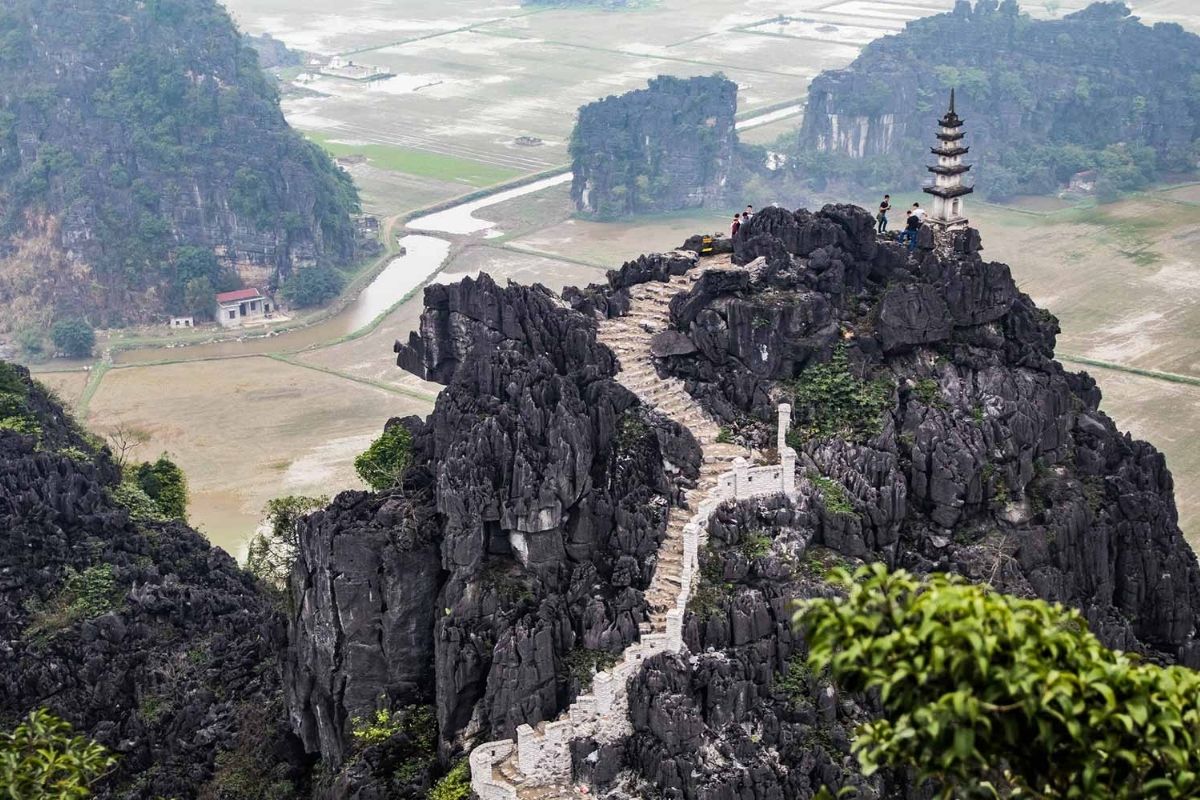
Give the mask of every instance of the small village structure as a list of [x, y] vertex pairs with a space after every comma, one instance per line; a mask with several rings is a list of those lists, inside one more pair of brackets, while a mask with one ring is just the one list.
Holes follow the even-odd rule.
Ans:
[[350, 60], [335, 56], [328, 64], [320, 69], [319, 73], [323, 76], [358, 82], [369, 82], [393, 77], [394, 73], [376, 66], [357, 64]]
[[963, 184], [963, 176], [972, 168], [961, 160], [970, 150], [963, 142], [966, 134], [962, 130], [964, 122], [955, 111], [955, 93], [952, 88], [950, 97], [949, 110], [939, 123], [939, 129], [937, 135], [938, 145], [930, 150], [937, 158], [937, 163], [927, 169], [935, 175], [933, 184], [923, 190], [934, 197], [933, 205], [927, 221], [948, 230], [965, 228], [969, 225], [965, 213], [965, 196], [973, 192], [974, 188]]
[[170, 320], [170, 329], [189, 329], [195, 327], [194, 317], [188, 316], [182, 316], [180, 317], [172, 317]]
[[1097, 170], [1087, 170], [1074, 174], [1068, 183], [1068, 192], [1078, 194], [1090, 194], [1095, 192], [1099, 174]]
[[228, 328], [264, 322], [272, 316], [273, 302], [256, 288], [247, 288], [234, 291], [216, 294], [217, 312], [217, 320], [222, 327]]

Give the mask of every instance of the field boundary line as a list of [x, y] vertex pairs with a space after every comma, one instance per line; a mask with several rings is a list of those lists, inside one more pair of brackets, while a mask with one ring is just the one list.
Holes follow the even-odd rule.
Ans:
[[289, 355], [280, 353], [271, 353], [264, 356], [273, 360], [293, 366], [318, 372], [392, 393], [431, 403], [436, 402], [437, 396], [414, 390], [348, 374], [334, 369], [300, 361]]
[[1195, 386], [1200, 386], [1200, 377], [1130, 366], [1108, 361], [1080, 356], [1066, 354], [1055, 356], [1058, 360], [1069, 363], [1077, 364], [1112, 370], [1172, 383]]

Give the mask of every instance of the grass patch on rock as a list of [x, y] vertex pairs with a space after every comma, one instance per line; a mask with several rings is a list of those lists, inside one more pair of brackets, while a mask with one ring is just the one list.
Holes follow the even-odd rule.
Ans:
[[103, 564], [90, 567], [80, 572], [68, 567], [65, 580], [58, 591], [45, 601], [31, 601], [27, 606], [30, 617], [25, 636], [33, 640], [46, 640], [78, 622], [98, 617], [116, 608], [121, 598], [122, 592], [116, 582], [112, 565]]
[[893, 384], [887, 379], [865, 380], [851, 373], [846, 347], [840, 345], [829, 362], [808, 367], [797, 378], [782, 383], [783, 394], [791, 400], [796, 423], [788, 435], [788, 444], [797, 450], [801, 449], [805, 440], [839, 438], [855, 442], [862, 442], [878, 434], [882, 428], [883, 416], [892, 406]]

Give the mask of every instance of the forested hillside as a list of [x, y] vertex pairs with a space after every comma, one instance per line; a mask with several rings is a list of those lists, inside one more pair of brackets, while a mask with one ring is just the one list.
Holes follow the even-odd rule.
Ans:
[[[239, 284], [239, 278], [267, 288], [303, 265], [346, 263], [354, 254], [354, 232], [350, 216], [359, 203], [352, 182], [323, 152], [289, 128], [254, 52], [242, 39], [225, 10], [213, 0], [6, 0], [0, 13], [0, 287], [0, 332], [44, 328], [59, 317], [83, 315], [94, 325], [119, 325], [192, 310], [202, 294]], [[184, 293], [193, 281], [190, 302]]]
[[958, 112], [966, 118], [976, 177], [984, 195], [994, 197], [1055, 191], [1080, 171], [1098, 169], [1099, 192], [1110, 193], [1134, 189], [1162, 174], [1194, 170], [1200, 157], [1200, 38], [1174, 23], [1143, 24], [1120, 2], [1098, 3], [1061, 19], [1037, 22], [1021, 12], [1016, 0], [959, 1], [953, 12], [912, 21], [902, 33], [874, 41], [848, 69], [824, 72], [813, 81], [795, 165], [797, 171], [821, 182], [834, 178], [862, 186], [914, 184], [922, 174], [937, 117], [944, 111], [950, 88], [958, 87]]
[[685, 79], [662, 75], [650, 80], [647, 88], [611, 96], [581, 107], [570, 145], [573, 173], [572, 198], [581, 214], [607, 219], [636, 214], [668, 212], [722, 203], [728, 192], [738, 141], [736, 130], [737, 84], [721, 75], [701, 76]]

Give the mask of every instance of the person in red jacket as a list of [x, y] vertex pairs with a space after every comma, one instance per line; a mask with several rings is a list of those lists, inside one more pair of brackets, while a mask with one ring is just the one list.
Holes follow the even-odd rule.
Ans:
[[732, 223], [730, 236], [732, 238], [736, 236], [741, 226], [741, 217], [739, 214], [735, 214], [733, 218], [733, 223]]

